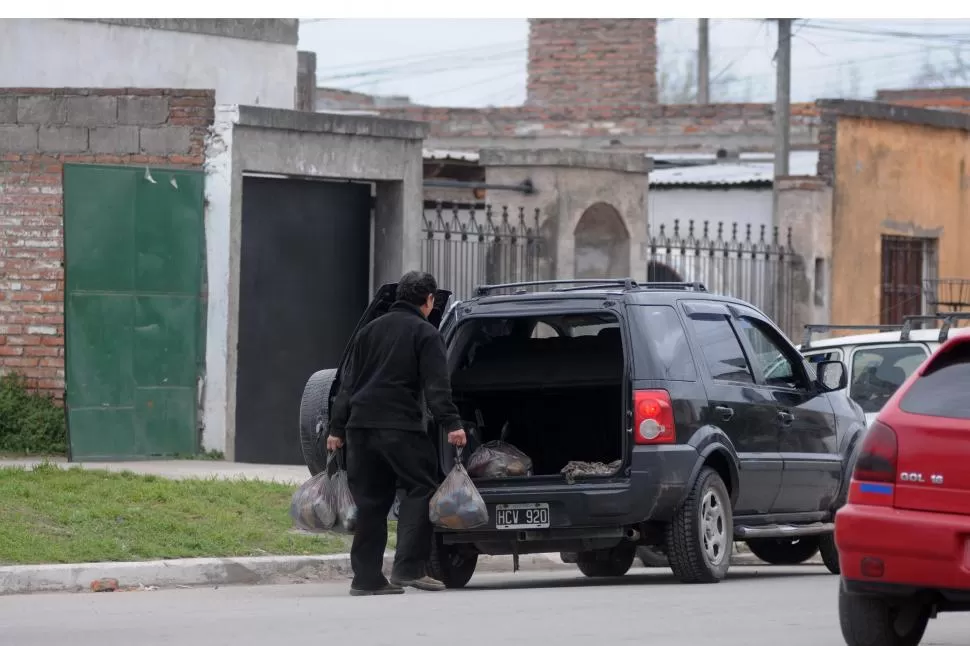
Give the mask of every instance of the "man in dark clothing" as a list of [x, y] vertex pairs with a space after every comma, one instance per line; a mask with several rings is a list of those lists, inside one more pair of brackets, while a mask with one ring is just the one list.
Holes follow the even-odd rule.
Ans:
[[[389, 312], [362, 328], [355, 339], [333, 407], [327, 443], [328, 451], [342, 448], [346, 439], [349, 486], [359, 512], [351, 553], [354, 574], [351, 595], [400, 594], [408, 586], [430, 591], [444, 590], [444, 585], [426, 575], [426, 564], [430, 556], [433, 532], [429, 517], [429, 502], [437, 486], [437, 459], [433, 441], [426, 432], [423, 400], [430, 410], [435, 426], [447, 431], [450, 444], [464, 447], [466, 439], [459, 413], [452, 400], [445, 347], [439, 332], [427, 319], [434, 306], [437, 283], [429, 273], [409, 272], [398, 283], [396, 299]], [[387, 516], [393, 504], [398, 481], [406, 492], [400, 504], [397, 547], [390, 583], [382, 574], [383, 556], [387, 542]]]

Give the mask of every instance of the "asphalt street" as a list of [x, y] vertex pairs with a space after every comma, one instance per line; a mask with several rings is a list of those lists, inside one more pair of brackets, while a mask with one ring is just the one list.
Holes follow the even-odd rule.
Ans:
[[[101, 646], [119, 644], [145, 646], [270, 646], [341, 643], [356, 646], [397, 646], [446, 644], [456, 646], [498, 646], [503, 643], [554, 646], [617, 644], [751, 646], [843, 646], [836, 610], [837, 578], [815, 566], [795, 568], [737, 567], [721, 584], [688, 586], [677, 583], [666, 570], [635, 570], [621, 579], [594, 582], [571, 572], [478, 575], [467, 590], [427, 593], [412, 591], [398, 597], [349, 598], [346, 583], [17, 596], [0, 598], [0, 643], [12, 646]], [[923, 644], [930, 646], [970, 646], [970, 614], [944, 615], [932, 622]]]

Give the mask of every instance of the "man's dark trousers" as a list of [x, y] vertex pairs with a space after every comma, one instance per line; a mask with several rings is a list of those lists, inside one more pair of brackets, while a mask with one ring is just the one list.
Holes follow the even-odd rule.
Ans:
[[398, 517], [398, 538], [392, 576], [395, 580], [408, 581], [424, 577], [430, 553], [433, 529], [429, 520], [429, 502], [437, 487], [437, 466], [435, 449], [428, 435], [422, 432], [382, 429], [347, 429], [347, 464], [350, 489], [358, 510], [358, 519], [351, 552], [351, 560], [354, 573], [352, 588], [363, 590], [376, 590], [388, 583], [382, 572], [383, 557], [387, 542], [387, 517], [392, 507], [399, 482], [404, 491]]

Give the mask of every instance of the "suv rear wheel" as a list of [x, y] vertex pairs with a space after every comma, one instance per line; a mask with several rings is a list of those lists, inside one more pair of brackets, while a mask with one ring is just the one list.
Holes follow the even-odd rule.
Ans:
[[636, 553], [635, 544], [624, 541], [611, 549], [579, 553], [577, 563], [579, 569], [585, 576], [593, 578], [610, 577], [619, 577], [625, 575], [632, 567]]
[[839, 596], [839, 615], [842, 634], [848, 646], [917, 646], [922, 639], [930, 617], [931, 608], [915, 601], [892, 603], [882, 598], [861, 596], [849, 593], [840, 585]]
[[750, 539], [747, 544], [753, 554], [761, 560], [774, 565], [794, 565], [799, 564], [813, 557], [819, 550], [819, 538], [815, 536], [805, 536], [796, 538], [784, 538]]
[[729, 494], [724, 482], [714, 468], [704, 467], [681, 508], [677, 510], [667, 529], [666, 537], [668, 561], [675, 575], [684, 583], [717, 583], [725, 577], [730, 566], [730, 560], [733, 549], [733, 519]]

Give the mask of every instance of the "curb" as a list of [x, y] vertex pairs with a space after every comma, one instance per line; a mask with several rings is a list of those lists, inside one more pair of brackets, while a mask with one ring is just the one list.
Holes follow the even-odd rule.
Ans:
[[[91, 590], [93, 584], [107, 582], [107, 589], [132, 590], [179, 587], [303, 583], [349, 580], [353, 576], [348, 553], [323, 556], [279, 556], [161, 560], [141, 562], [113, 562], [78, 564], [58, 564], [7, 566], [0, 567], [0, 596], [45, 592], [78, 592]], [[558, 554], [536, 554], [520, 556], [520, 572], [575, 571], [575, 565], [563, 563]], [[512, 556], [481, 556], [477, 572], [504, 573], [512, 574]], [[751, 554], [737, 554], [732, 559], [732, 566], [765, 565]], [[385, 571], [389, 571], [394, 556], [389, 552], [385, 557]], [[822, 564], [816, 556], [805, 565]]]

